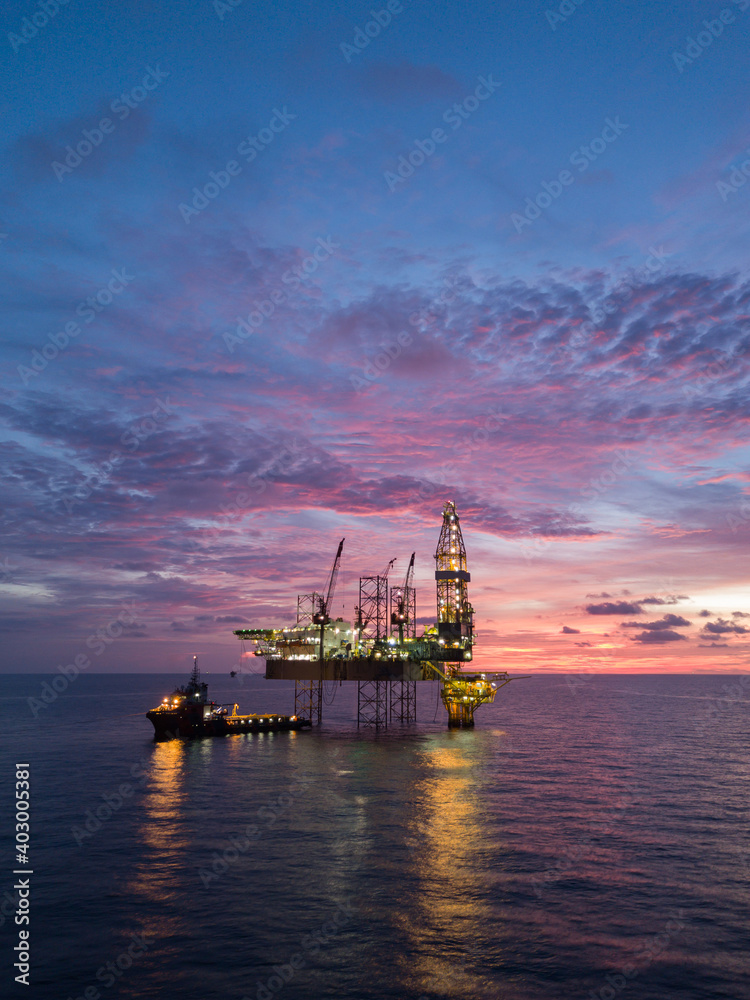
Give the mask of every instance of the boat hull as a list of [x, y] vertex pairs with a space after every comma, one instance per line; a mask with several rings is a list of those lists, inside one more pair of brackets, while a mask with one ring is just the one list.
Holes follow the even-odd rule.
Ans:
[[196, 712], [188, 712], [177, 710], [154, 709], [145, 714], [152, 723], [155, 731], [154, 738], [160, 740], [187, 738], [197, 738], [220, 737], [253, 733], [287, 731], [297, 731], [311, 726], [311, 722], [306, 719], [275, 715], [259, 716], [215, 716], [204, 718]]

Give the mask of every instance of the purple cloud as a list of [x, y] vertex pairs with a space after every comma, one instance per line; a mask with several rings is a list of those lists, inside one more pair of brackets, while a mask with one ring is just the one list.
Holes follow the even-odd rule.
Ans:
[[725, 619], [720, 618], [713, 622], [708, 622], [703, 627], [703, 634], [725, 634], [729, 633], [740, 634], [745, 634], [750, 633], [748, 628], [729, 621]]
[[660, 630], [656, 631], [645, 631], [637, 635], [632, 637], [633, 641], [643, 644], [662, 644], [687, 639], [684, 635], [671, 630]]
[[599, 604], [593, 604], [587, 605], [585, 609], [588, 614], [595, 615], [613, 615], [636, 614], [641, 613], [642, 609], [639, 605], [628, 602], [620, 601], [622, 602], [607, 602]]
[[672, 614], [666, 614], [662, 619], [652, 622], [625, 622], [621, 623], [621, 627], [626, 628], [638, 628], [650, 630], [659, 631], [674, 627], [686, 627], [692, 624], [688, 619]]

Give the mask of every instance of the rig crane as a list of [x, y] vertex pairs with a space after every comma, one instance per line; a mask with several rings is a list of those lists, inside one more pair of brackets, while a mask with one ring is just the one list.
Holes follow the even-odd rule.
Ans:
[[397, 560], [397, 558], [392, 558], [388, 563], [385, 569], [381, 575], [382, 579], [387, 579], [391, 568]]
[[330, 612], [337, 579], [343, 546], [345, 539], [343, 537], [339, 544], [337, 552], [325, 590], [326, 596], [318, 595], [318, 610], [313, 614], [312, 619], [313, 624], [320, 626], [320, 661], [324, 661], [324, 642], [325, 626], [331, 622]]
[[408, 632], [411, 623], [413, 580], [415, 552], [412, 552], [402, 588], [393, 588], [391, 592], [391, 626], [398, 626], [399, 645], [403, 644], [405, 626]]

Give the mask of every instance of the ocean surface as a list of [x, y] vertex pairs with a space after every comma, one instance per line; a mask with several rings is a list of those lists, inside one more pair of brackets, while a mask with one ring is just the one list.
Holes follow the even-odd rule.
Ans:
[[[82, 675], [34, 716], [29, 704], [50, 677], [3, 675], [0, 705], [1, 995], [35, 998], [163, 998], [167, 1000], [311, 1000], [432, 1000], [436, 998], [536, 1000], [750, 999], [748, 883], [750, 860], [749, 680], [735, 676], [540, 676], [513, 683], [477, 712], [475, 730], [448, 731], [436, 684], [419, 684], [418, 723], [377, 732], [356, 728], [356, 686], [330, 687], [320, 730], [155, 744], [145, 713], [187, 675]], [[31, 988], [14, 983], [15, 910], [13, 828], [14, 764], [30, 764]], [[243, 711], [292, 711], [293, 691], [287, 683], [204, 674], [214, 701], [239, 703]]]

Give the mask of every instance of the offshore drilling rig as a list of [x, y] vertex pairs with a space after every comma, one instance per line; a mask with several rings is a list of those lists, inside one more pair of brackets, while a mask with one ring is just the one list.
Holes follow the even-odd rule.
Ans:
[[485, 702], [493, 702], [498, 689], [514, 679], [505, 672], [466, 673], [460, 665], [473, 659], [473, 610], [468, 598], [469, 573], [467, 569], [466, 552], [455, 504], [450, 500], [444, 504], [442, 525], [436, 552], [437, 622], [418, 637], [416, 633], [416, 591], [413, 585], [414, 553], [412, 553], [402, 586], [389, 586], [388, 576], [394, 559], [380, 575], [359, 578], [359, 600], [354, 623], [330, 616], [345, 538], [340, 542], [324, 591], [298, 596], [296, 622], [289, 628], [260, 628], [235, 630], [236, 637], [256, 644], [255, 655], [266, 658], [266, 679], [295, 679], [295, 715], [316, 725], [322, 721], [323, 687], [325, 681], [356, 681], [358, 685], [358, 724], [381, 727], [391, 722], [416, 721], [416, 683], [428, 681], [439, 681], [441, 698], [447, 711], [449, 728], [474, 726], [474, 710]]

